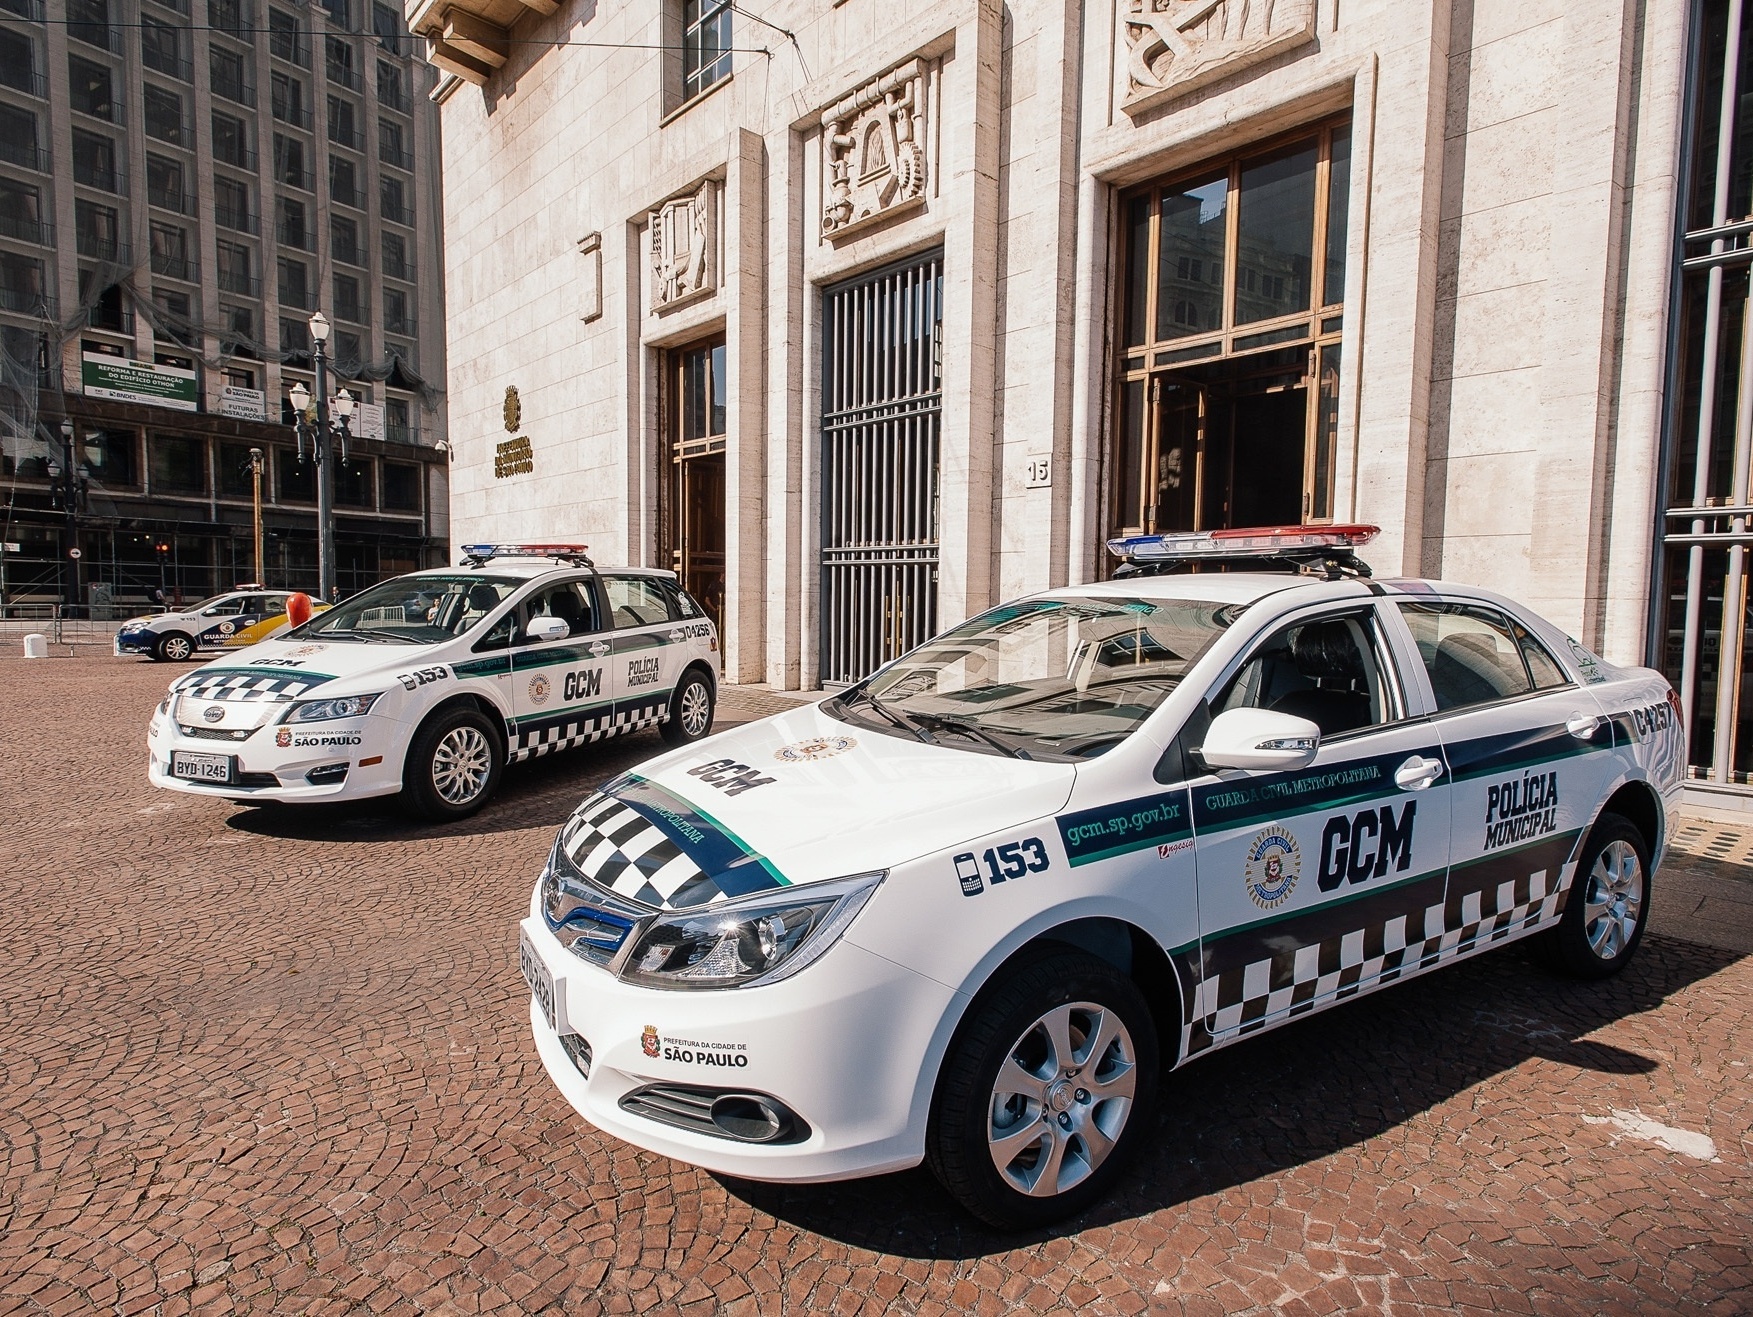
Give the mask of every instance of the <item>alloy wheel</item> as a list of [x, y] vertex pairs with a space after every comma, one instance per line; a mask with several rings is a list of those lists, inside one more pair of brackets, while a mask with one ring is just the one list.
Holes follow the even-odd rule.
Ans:
[[433, 751], [431, 770], [433, 786], [437, 793], [448, 805], [461, 806], [473, 800], [485, 789], [491, 773], [492, 757], [487, 737], [475, 726], [464, 725], [453, 728], [442, 737]]
[[681, 700], [679, 715], [684, 730], [690, 738], [697, 737], [705, 733], [710, 715], [710, 698], [704, 683], [695, 680], [685, 688]]
[[1026, 1029], [1008, 1051], [996, 1077], [989, 1108], [988, 1143], [993, 1165], [1012, 1187], [1033, 1197], [1050, 1198], [1069, 1190], [1092, 1174], [1109, 1156], [1125, 1127], [1136, 1096], [1137, 1053], [1131, 1035], [1116, 1011], [1090, 1002], [1075, 1002], [1050, 1009]]
[[1644, 893], [1644, 877], [1641, 861], [1634, 847], [1622, 840], [1614, 840], [1603, 849], [1589, 873], [1585, 890], [1584, 931], [1590, 948], [1602, 961], [1611, 961], [1622, 953], [1635, 933], [1642, 916]]

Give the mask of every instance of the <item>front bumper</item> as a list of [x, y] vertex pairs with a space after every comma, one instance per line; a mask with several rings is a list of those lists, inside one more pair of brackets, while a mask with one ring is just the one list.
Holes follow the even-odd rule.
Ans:
[[[791, 978], [766, 987], [701, 991], [666, 991], [630, 985], [565, 951], [536, 911], [521, 924], [522, 934], [554, 980], [557, 1033], [532, 994], [530, 1016], [537, 1050], [554, 1084], [588, 1123], [633, 1145], [718, 1173], [766, 1181], [814, 1182], [877, 1174], [917, 1165], [923, 1158], [930, 1079], [923, 1074], [936, 1032], [958, 993], [842, 939], [822, 959]], [[666, 1083], [775, 1097], [807, 1126], [807, 1135], [791, 1143], [752, 1144], [665, 1124], [624, 1108], [621, 1099], [651, 1084]], [[579, 1034], [589, 1045], [588, 1076], [563, 1044], [559, 1033]]]
[[[282, 727], [271, 723], [250, 731], [243, 740], [187, 734], [168, 714], [155, 713], [148, 731], [149, 781], [155, 787], [232, 800], [255, 799], [284, 803], [362, 799], [400, 792], [403, 763], [411, 732], [404, 725], [381, 716]], [[172, 775], [172, 757], [176, 751], [231, 757], [233, 770], [226, 781], [194, 780]], [[289, 744], [277, 744], [282, 734]]]
[[134, 654], [152, 654], [158, 637], [150, 631], [132, 632], [118, 632], [114, 638], [113, 653], [118, 657]]

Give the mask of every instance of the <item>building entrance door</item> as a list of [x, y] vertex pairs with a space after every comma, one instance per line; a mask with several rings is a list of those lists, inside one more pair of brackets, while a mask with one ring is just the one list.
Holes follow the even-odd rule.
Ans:
[[725, 505], [726, 420], [725, 391], [726, 347], [721, 339], [671, 352], [669, 367], [668, 468], [662, 489], [665, 503], [661, 520], [670, 567], [722, 634], [724, 628], [726, 528]]

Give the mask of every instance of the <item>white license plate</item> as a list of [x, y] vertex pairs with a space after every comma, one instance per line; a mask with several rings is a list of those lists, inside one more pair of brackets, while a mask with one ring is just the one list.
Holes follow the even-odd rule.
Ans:
[[526, 933], [520, 929], [519, 959], [523, 977], [541, 1008], [548, 1027], [557, 1031], [555, 1003], [555, 986], [551, 974], [535, 950]]
[[172, 775], [183, 779], [224, 783], [230, 781], [232, 776], [232, 757], [228, 756], [177, 751], [172, 755]]

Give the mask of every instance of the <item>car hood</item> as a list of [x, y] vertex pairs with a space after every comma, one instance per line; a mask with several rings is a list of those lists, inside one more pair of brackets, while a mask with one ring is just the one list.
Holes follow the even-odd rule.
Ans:
[[294, 698], [321, 686], [338, 694], [359, 691], [367, 684], [383, 690], [396, 685], [398, 675], [440, 664], [433, 656], [442, 646], [310, 641], [274, 638], [237, 650], [173, 681], [171, 690], [209, 698]]
[[562, 846], [587, 876], [623, 895], [668, 909], [695, 907], [774, 887], [808, 883], [893, 867], [913, 858], [1053, 813], [1068, 800], [1077, 773], [1073, 764], [1026, 761], [918, 741], [835, 720], [813, 705], [732, 730], [654, 760], [611, 781], [585, 801], [562, 835]]

